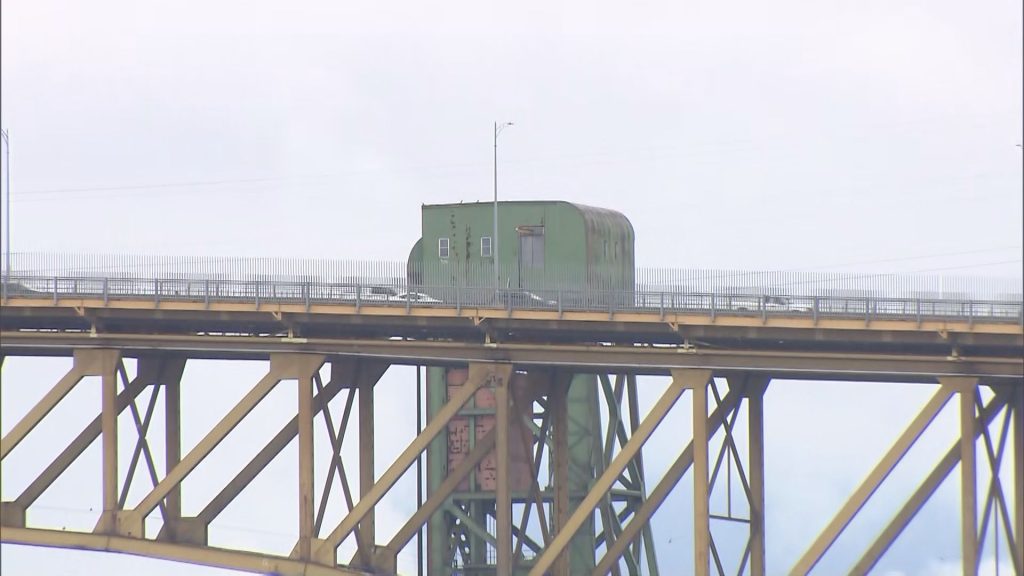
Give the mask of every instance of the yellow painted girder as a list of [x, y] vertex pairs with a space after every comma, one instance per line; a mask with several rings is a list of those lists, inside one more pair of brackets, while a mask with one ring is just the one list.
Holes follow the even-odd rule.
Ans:
[[0, 539], [3, 543], [121, 553], [263, 574], [277, 574], [283, 576], [367, 576], [366, 572], [339, 566], [333, 567], [276, 556], [211, 547], [186, 545], [154, 540], [99, 534], [29, 528], [3, 527], [0, 531]]
[[51, 350], [58, 356], [68, 349], [95, 347], [119, 348], [129, 350], [171, 350], [224, 359], [269, 355], [278, 352], [294, 352], [386, 358], [392, 363], [455, 362], [511, 362], [522, 365], [581, 366], [601, 368], [628, 369], [636, 373], [663, 374], [673, 368], [699, 368], [769, 372], [779, 377], [849, 379], [896, 378], [900, 381], [934, 381], [934, 376], [945, 375], [975, 376], [1019, 380], [1024, 374], [1024, 358], [1018, 355], [996, 356], [954, 356], [807, 350], [798, 348], [782, 350], [731, 350], [712, 348], [682, 348], [675, 346], [585, 345], [445, 342], [437, 341], [310, 338], [294, 338], [267, 336], [174, 335], [134, 334], [111, 335], [82, 333], [1, 331], [0, 339], [11, 355], [20, 348], [41, 351]]
[[979, 334], [1024, 335], [1024, 326], [1012, 321], [994, 321], [983, 318], [956, 321], [948, 320], [897, 318], [873, 315], [868, 319], [854, 315], [843, 317], [818, 316], [805, 312], [761, 314], [738, 314], [720, 311], [713, 317], [708, 313], [687, 313], [657, 310], [616, 312], [602, 311], [510, 310], [500, 308], [439, 306], [425, 307], [394, 305], [339, 303], [321, 303], [308, 306], [302, 303], [262, 303], [239, 301], [228, 302], [156, 301], [151, 298], [126, 299], [68, 298], [54, 302], [52, 298], [40, 297], [12, 296], [0, 307], [47, 310], [66, 309], [74, 316], [87, 316], [90, 310], [188, 312], [216, 314], [225, 314], [267, 314], [279, 318], [284, 315], [347, 317], [464, 319], [478, 324], [488, 320], [509, 320], [618, 323], [629, 325], [666, 325], [671, 327], [698, 326], [835, 330], [972, 333]]

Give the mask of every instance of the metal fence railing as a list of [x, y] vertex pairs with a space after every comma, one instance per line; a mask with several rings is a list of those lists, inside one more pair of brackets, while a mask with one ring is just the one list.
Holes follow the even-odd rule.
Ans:
[[[534, 289], [579, 289], [583, 287], [600, 290], [635, 289], [640, 291], [756, 294], [780, 294], [806, 296], [892, 297], [973, 300], [1021, 300], [1022, 279], [971, 276], [876, 273], [823, 273], [817, 272], [642, 268], [625, 271], [593, 270], [553, 265], [543, 270], [525, 270], [516, 265], [502, 267], [497, 286], [490, 259], [443, 262], [412, 267], [401, 261], [358, 261], [352, 260], [220, 257], [197, 257], [36, 253], [12, 253], [11, 276], [78, 277], [133, 279], [175, 279], [331, 283], [398, 283]], [[429, 281], [444, 278], [445, 282]]]
[[3, 270], [3, 299], [24, 294], [55, 299], [88, 296], [105, 299], [145, 298], [207, 302], [239, 301], [315, 304], [329, 302], [399, 306], [486, 306], [513, 309], [537, 309], [617, 311], [685, 311], [712, 314], [809, 314], [827, 316], [938, 318], [985, 318], [1024, 322], [1020, 279], [1010, 279], [874, 274], [829, 274], [798, 272], [638, 269], [629, 273], [602, 274], [584, 270], [524, 271], [511, 268], [503, 270], [497, 287], [489, 263], [442, 263], [412, 270], [403, 262], [366, 262], [335, 260], [297, 260], [262, 258], [213, 258], [28, 254], [13, 254], [11, 271]]

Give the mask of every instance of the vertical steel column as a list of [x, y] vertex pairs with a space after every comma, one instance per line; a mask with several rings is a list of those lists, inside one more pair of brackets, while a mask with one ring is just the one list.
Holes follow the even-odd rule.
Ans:
[[[598, 473], [595, 456], [600, 449], [600, 433], [601, 427], [598, 394], [598, 376], [591, 374], [574, 374], [568, 382], [566, 402], [568, 414], [568, 491], [569, 495], [568, 508], [573, 511], [581, 502]], [[596, 539], [595, 528], [595, 514], [590, 514], [569, 543], [568, 569], [572, 574], [589, 572], [594, 567]]]
[[[375, 481], [374, 464], [374, 392], [375, 382], [359, 381], [359, 388], [359, 477], [360, 499], [366, 496], [373, 486]], [[372, 506], [359, 522], [357, 530], [357, 544], [363, 565], [368, 565], [373, 556], [373, 547], [375, 543], [375, 510]]]
[[764, 430], [764, 396], [768, 383], [768, 378], [751, 376], [747, 381], [745, 393], [747, 397], [748, 425], [748, 471], [750, 487], [750, 564], [752, 576], [765, 576], [766, 551], [765, 541]]
[[[164, 402], [165, 406], [165, 471], [173, 470], [181, 460], [181, 388], [179, 371], [179, 379], [169, 380], [162, 382], [165, 388]], [[168, 493], [165, 500], [165, 505], [170, 523], [168, 531], [175, 538], [177, 525], [181, 518], [181, 488], [180, 484], [172, 488]], [[140, 359], [140, 365], [144, 361]]]
[[1014, 491], [1013, 506], [1015, 511], [1014, 516], [1014, 540], [1017, 544], [1016, 555], [1018, 569], [1024, 570], [1024, 381], [1017, 381], [1016, 386], [1016, 391], [1011, 405], [1014, 418], [1013, 456], [1014, 478]]
[[116, 513], [119, 508], [118, 497], [118, 473], [117, 400], [117, 365], [120, 358], [119, 352], [115, 350], [100, 350], [95, 352], [101, 379], [101, 397], [102, 469], [102, 492], [103, 516], [100, 521], [105, 531], [113, 531], [116, 527]]
[[[567, 523], [570, 515], [569, 500], [569, 452], [568, 381], [553, 377], [549, 397], [549, 408], [552, 412], [553, 437], [554, 445], [553, 449], [555, 496], [555, 508], [553, 516], [554, 526], [552, 533], [558, 534]], [[564, 550], [554, 561], [552, 576], [569, 576], [569, 554]]]
[[314, 450], [313, 427], [313, 390], [314, 386], [312, 374], [299, 374], [297, 379], [298, 423], [299, 510], [299, 539], [297, 548], [298, 558], [304, 560], [310, 559], [312, 538], [314, 537], [314, 465], [313, 456]]
[[975, 395], [976, 379], [959, 383], [961, 437], [960, 441], [961, 463], [961, 511], [962, 533], [962, 571], [965, 576], [976, 576], [978, 565], [977, 488], [976, 463], [976, 442]]
[[[431, 575], [444, 573], [451, 542], [448, 536], [448, 517], [442, 508], [431, 515], [427, 527], [426, 573]], [[436, 492], [443, 483], [447, 474], [447, 434], [440, 434], [431, 441], [427, 450], [427, 459], [426, 490], [428, 497]], [[427, 398], [426, 421], [429, 422], [444, 406], [447, 400], [447, 371], [444, 367], [428, 366], [426, 370], [426, 394]]]
[[[422, 367], [416, 364], [416, 408], [417, 412], [416, 419], [416, 435], [418, 436], [422, 430], [423, 412], [423, 390]], [[417, 458], [416, 465], [417, 491], [417, 510], [423, 507], [423, 490], [424, 486], [423, 471], [422, 467], [424, 455], [420, 454]], [[424, 563], [424, 556], [423, 539], [424, 527], [418, 526], [416, 535], [417, 543], [417, 576], [423, 576]]]
[[512, 564], [512, 515], [509, 482], [510, 469], [509, 464], [509, 382], [499, 374], [494, 374], [494, 391], [496, 407], [496, 500], [495, 504], [497, 564], [497, 576], [510, 576]]
[[691, 385], [693, 392], [692, 420], [693, 430], [694, 456], [694, 573], [697, 576], [709, 576], [710, 570], [709, 473], [708, 436], [707, 417], [707, 380], [699, 384], [695, 382]]

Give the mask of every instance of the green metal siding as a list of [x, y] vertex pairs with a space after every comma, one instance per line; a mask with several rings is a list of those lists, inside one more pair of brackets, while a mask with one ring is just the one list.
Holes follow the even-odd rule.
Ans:
[[[497, 246], [501, 270], [499, 287], [520, 287], [533, 290], [549, 290], [581, 288], [628, 290], [633, 288], [634, 278], [633, 228], [623, 215], [615, 211], [561, 202], [499, 202], [499, 234]], [[481, 256], [480, 238], [493, 235], [493, 203], [473, 203], [466, 204], [424, 205], [422, 213], [422, 254], [423, 269], [422, 286], [491, 286], [495, 283], [494, 258]], [[531, 229], [542, 229], [544, 238], [543, 269], [525, 269], [520, 266], [520, 231]], [[439, 258], [438, 241], [442, 238], [449, 238], [449, 258]]]

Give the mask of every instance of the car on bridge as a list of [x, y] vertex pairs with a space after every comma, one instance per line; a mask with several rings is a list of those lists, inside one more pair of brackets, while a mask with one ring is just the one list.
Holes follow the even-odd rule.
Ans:
[[771, 295], [749, 296], [728, 296], [729, 309], [741, 312], [755, 311], [772, 312], [795, 312], [804, 313], [813, 311], [813, 306], [803, 302], [798, 301], [792, 297], [786, 296]]
[[524, 289], [514, 288], [506, 288], [498, 291], [498, 301], [504, 306], [508, 308], [558, 308], [558, 302], [541, 296]]
[[441, 303], [442, 300], [421, 292], [410, 291], [406, 292], [399, 292], [392, 297], [387, 299], [403, 302], [409, 302], [425, 304], [434, 304]]

